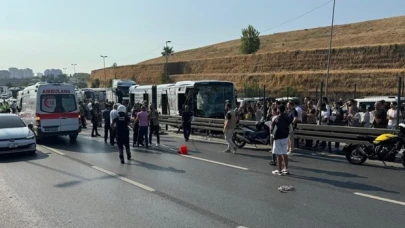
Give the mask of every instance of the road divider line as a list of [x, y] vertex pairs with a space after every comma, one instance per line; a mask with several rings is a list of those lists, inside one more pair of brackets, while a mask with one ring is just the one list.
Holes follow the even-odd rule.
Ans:
[[355, 195], [362, 196], [364, 197], [373, 199], [387, 202], [396, 204], [400, 205], [405, 206], [405, 202], [398, 201], [385, 198], [371, 195], [357, 192], [354, 192]]
[[42, 147], [53, 152], [62, 156], [63, 156], [67, 155], [64, 153], [49, 147], [41, 145], [41, 147]]
[[99, 167], [95, 166], [91, 166], [92, 168], [109, 175], [117, 178], [123, 181], [138, 187], [148, 191], [151, 192], [155, 192], [156, 190], [152, 188], [137, 182], [127, 178], [114, 173]]
[[229, 164], [224, 163], [211, 160], [201, 158], [188, 155], [181, 155], [181, 156], [194, 159], [203, 161], [215, 164], [217, 164], [225, 166], [234, 168], [244, 170], [248, 170], [248, 168], [237, 166]]

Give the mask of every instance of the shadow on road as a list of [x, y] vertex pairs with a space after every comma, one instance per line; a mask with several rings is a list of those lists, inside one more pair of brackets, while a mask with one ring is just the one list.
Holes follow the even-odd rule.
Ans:
[[332, 171], [316, 169], [301, 167], [294, 167], [294, 170], [300, 170], [317, 173], [322, 174], [326, 174], [332, 176], [342, 177], [351, 178], [358, 178], [367, 179], [366, 177], [360, 176], [350, 173], [342, 172]]
[[291, 175], [291, 177], [304, 180], [313, 181], [315, 182], [327, 184], [340, 188], [355, 190], [360, 191], [377, 191], [384, 192], [388, 193], [399, 194], [400, 192], [388, 190], [378, 187], [370, 185], [360, 183], [356, 183], [351, 181], [346, 181], [346, 182], [321, 178], [316, 177], [312, 177], [296, 175]]
[[29, 155], [24, 153], [6, 154], [0, 155], [0, 163], [5, 163], [24, 162], [36, 160], [44, 159], [49, 157], [47, 153], [44, 153], [37, 150], [37, 153], [33, 155]]
[[28, 161], [26, 162], [35, 166], [40, 167], [45, 169], [63, 174], [71, 177], [79, 179], [77, 180], [76, 180], [65, 182], [60, 183], [55, 185], [55, 187], [61, 187], [59, 188], [66, 187], [71, 187], [80, 184], [84, 182], [99, 180], [110, 179], [114, 178], [113, 176], [107, 175], [95, 178], [87, 178], [62, 170], [39, 164], [31, 161]]
[[54, 148], [55, 149], [64, 150], [72, 152], [81, 153], [113, 153], [117, 152], [118, 148], [111, 148], [110, 145], [99, 141], [91, 140], [84, 138], [78, 138], [76, 142], [72, 142], [68, 139], [70, 138], [62, 137], [53, 137], [45, 139], [39, 144], [41, 145]]
[[164, 167], [156, 165], [149, 163], [144, 162], [137, 160], [133, 160], [135, 159], [128, 161], [129, 166], [130, 165], [134, 165], [143, 167], [148, 169], [160, 171], [166, 171], [178, 173], [185, 173], [185, 170], [179, 170], [172, 167]]

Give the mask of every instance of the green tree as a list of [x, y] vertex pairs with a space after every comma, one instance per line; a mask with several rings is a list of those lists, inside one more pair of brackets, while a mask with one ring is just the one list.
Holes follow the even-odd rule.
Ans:
[[112, 66], [113, 67], [117, 67], [118, 66], [117, 63], [114, 62]]
[[242, 29], [241, 43], [240, 50], [242, 54], [249, 54], [256, 53], [260, 48], [260, 40], [259, 35], [260, 35], [259, 31], [255, 29], [252, 25], [250, 25], [246, 28]]
[[100, 80], [97, 78], [93, 80], [91, 86], [93, 88], [99, 88], [100, 86]]
[[174, 52], [173, 47], [164, 46], [163, 48], [163, 52], [161, 52], [162, 56], [167, 57], [168, 57], [174, 54]]
[[13, 84], [10, 82], [9, 82], [5, 85], [9, 88], [13, 87]]

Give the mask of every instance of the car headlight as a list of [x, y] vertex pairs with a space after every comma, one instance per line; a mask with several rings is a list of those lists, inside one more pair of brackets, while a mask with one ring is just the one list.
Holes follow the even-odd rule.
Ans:
[[35, 135], [31, 135], [27, 137], [25, 138], [27, 139], [34, 139], [35, 137]]

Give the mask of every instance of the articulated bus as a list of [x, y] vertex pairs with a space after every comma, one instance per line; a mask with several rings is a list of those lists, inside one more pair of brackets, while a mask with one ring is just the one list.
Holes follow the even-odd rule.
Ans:
[[171, 84], [134, 86], [130, 87], [130, 104], [131, 106], [138, 103], [154, 104], [157, 109], [161, 114], [166, 115], [178, 116], [185, 105], [189, 106], [195, 117], [210, 118], [223, 118], [225, 114], [225, 103], [230, 102], [235, 107], [235, 98], [234, 83], [227, 81], [204, 80], [202, 81], [182, 81]]

